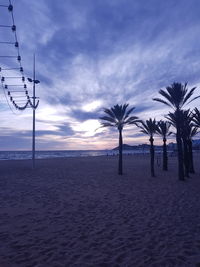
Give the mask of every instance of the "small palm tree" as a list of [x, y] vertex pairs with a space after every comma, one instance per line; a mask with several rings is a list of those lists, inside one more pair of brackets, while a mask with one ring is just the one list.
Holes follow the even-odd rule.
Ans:
[[167, 136], [171, 135], [170, 129], [171, 123], [170, 123], [167, 121], [160, 120], [158, 123], [157, 133], [161, 136], [162, 136], [163, 140], [163, 170], [167, 171], [168, 169], [168, 164], [167, 147], [166, 142], [167, 140]]
[[106, 116], [104, 116], [100, 117], [102, 127], [115, 127], [118, 129], [119, 133], [119, 155], [118, 170], [118, 174], [121, 175], [123, 174], [122, 155], [123, 142], [122, 135], [122, 131], [125, 125], [135, 124], [140, 121], [137, 116], [130, 116], [130, 115], [135, 108], [135, 107], [130, 108], [129, 110], [127, 109], [129, 105], [130, 104], [118, 105], [118, 104], [109, 109], [107, 108], [103, 109], [106, 114]]
[[154, 139], [154, 135], [157, 131], [157, 129], [158, 129], [156, 120], [154, 118], [152, 121], [151, 117], [148, 121], [147, 119], [146, 122], [141, 121], [141, 125], [137, 124], [137, 125], [141, 130], [141, 132], [146, 134], [150, 136], [150, 140], [149, 138], [150, 144], [150, 154], [151, 158], [150, 162], [151, 168], [151, 176], [154, 177], [155, 177], [154, 162], [155, 155], [154, 148], [154, 143], [153, 145]]
[[191, 102], [200, 97], [200, 96], [195, 97], [191, 99], [192, 96], [196, 88], [196, 87], [193, 88], [189, 90], [187, 87], [187, 83], [183, 84], [175, 82], [170, 86], [166, 87], [166, 90], [159, 90], [160, 95], [165, 99], [159, 98], [153, 98], [153, 100], [160, 102], [164, 104], [173, 108], [176, 113], [175, 115], [176, 121], [176, 137], [178, 153], [178, 170], [179, 180], [184, 180], [184, 171], [183, 158], [183, 154], [181, 136], [181, 123], [180, 112], [179, 112], [184, 106], [185, 105]]

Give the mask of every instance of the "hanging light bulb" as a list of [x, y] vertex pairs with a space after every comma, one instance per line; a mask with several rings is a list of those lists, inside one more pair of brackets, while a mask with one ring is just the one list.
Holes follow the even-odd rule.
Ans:
[[11, 13], [13, 10], [13, 6], [11, 4], [8, 6], [8, 9]]
[[14, 33], [16, 30], [16, 26], [14, 24], [11, 28]]

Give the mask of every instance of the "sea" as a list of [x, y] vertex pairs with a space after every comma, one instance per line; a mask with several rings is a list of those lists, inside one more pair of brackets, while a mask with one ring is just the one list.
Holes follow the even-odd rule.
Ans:
[[[113, 156], [118, 155], [118, 151], [114, 150], [52, 150], [50, 151], [36, 151], [35, 154], [35, 158], [38, 159], [58, 158], [73, 157], [85, 157], [92, 156], [90, 157], [97, 156]], [[0, 160], [17, 160], [32, 159], [32, 151], [0, 151]], [[122, 152], [124, 153], [122, 154], [145, 154], [150, 152], [147, 150], [127, 150]]]

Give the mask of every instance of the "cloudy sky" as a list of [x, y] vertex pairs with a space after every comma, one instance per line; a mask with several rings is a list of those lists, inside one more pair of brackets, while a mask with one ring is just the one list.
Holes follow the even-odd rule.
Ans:
[[[13, 0], [15, 24], [16, 24], [22, 62], [27, 77], [32, 76], [32, 61], [33, 53], [36, 53], [36, 68], [37, 78], [42, 82], [37, 87], [37, 94], [40, 99], [40, 104], [36, 113], [37, 143], [37, 149], [43, 150], [54, 149], [101, 149], [112, 148], [117, 145], [117, 132], [113, 129], [98, 129], [100, 124], [98, 119], [103, 113], [103, 107], [110, 107], [116, 104], [127, 103], [135, 107], [134, 115], [138, 116], [142, 119], [155, 118], [160, 119], [168, 112], [168, 108], [159, 103], [153, 102], [152, 98], [158, 96], [158, 90], [167, 86], [174, 82], [188, 82], [189, 87], [197, 86], [196, 95], [199, 94], [200, 82], [200, 18], [199, 14], [200, 6], [199, 0], [106, 0], [28, 0]], [[0, 150], [16, 150], [31, 149], [32, 110], [28, 109], [20, 113], [11, 111], [1, 88], [0, 97], [0, 110], [1, 114], [0, 129]], [[132, 144], [147, 143], [149, 138], [141, 134], [137, 128], [131, 126], [124, 129], [124, 143]], [[0, 24], [10, 25], [11, 20], [10, 15], [6, 8], [1, 8]], [[0, 28], [2, 41], [7, 41], [13, 38], [13, 34], [9, 28]], [[1, 55], [12, 54], [13, 46], [2, 44], [0, 48]], [[13, 61], [0, 58], [2, 67], [12, 67]], [[196, 100], [190, 107], [199, 106], [200, 101]], [[2, 5], [8, 0], [0, 0]], [[8, 74], [0, 72], [1, 77]], [[32, 94], [30, 84], [29, 86], [30, 95]]]

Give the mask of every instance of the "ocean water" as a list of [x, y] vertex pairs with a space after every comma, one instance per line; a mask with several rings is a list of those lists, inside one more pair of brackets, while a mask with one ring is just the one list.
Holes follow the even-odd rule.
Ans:
[[[57, 151], [59, 150], [55, 150], [53, 151], [36, 151], [35, 156], [36, 159], [58, 158], [67, 157], [82, 157], [93, 156], [114, 155], [118, 155], [118, 151], [110, 150], [63, 150]], [[32, 157], [32, 152], [30, 151], [0, 151], [0, 160], [14, 160], [31, 159]], [[123, 154], [131, 154], [148, 153], [148, 151], [136, 150], [126, 150], [128, 151], [123, 151]]]

